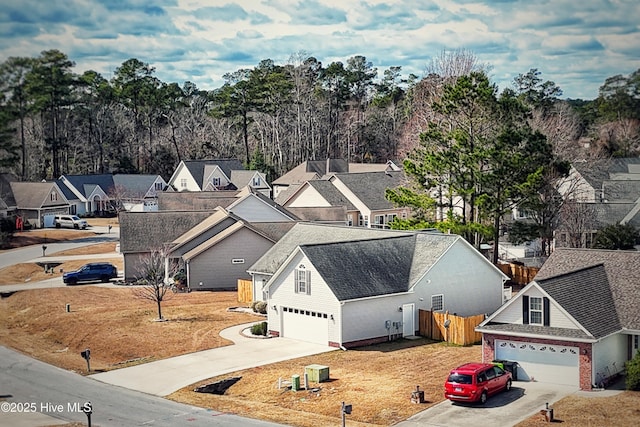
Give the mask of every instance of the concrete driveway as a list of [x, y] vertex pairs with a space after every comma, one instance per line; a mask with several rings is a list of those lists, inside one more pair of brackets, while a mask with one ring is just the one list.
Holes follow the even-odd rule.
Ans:
[[[500, 393], [489, 398], [485, 405], [460, 404], [446, 400], [396, 425], [398, 427], [437, 426], [457, 427], [482, 426], [492, 426], [497, 427], [514, 425], [546, 408], [546, 402], [551, 408], [553, 403], [564, 397], [577, 392], [578, 388], [574, 387], [548, 384], [535, 382], [526, 382], [518, 381], [513, 383], [512, 391]], [[553, 414], [557, 417], [562, 415]]]
[[[257, 322], [240, 325], [220, 331], [221, 336], [234, 342], [234, 345], [203, 351], [92, 375], [90, 377], [103, 382], [159, 396], [165, 396], [190, 384], [212, 377], [250, 368], [287, 360], [336, 350], [336, 348], [279, 337], [263, 339], [245, 337], [241, 332]], [[291, 372], [293, 374], [304, 374], [300, 372]], [[278, 379], [274, 377], [274, 387]]]

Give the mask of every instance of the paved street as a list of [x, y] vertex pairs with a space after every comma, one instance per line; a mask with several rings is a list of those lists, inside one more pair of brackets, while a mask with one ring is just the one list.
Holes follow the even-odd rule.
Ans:
[[92, 407], [92, 423], [101, 427], [125, 427], [138, 426], [171, 427], [188, 425], [198, 427], [212, 426], [229, 427], [243, 426], [252, 427], [275, 427], [279, 424], [250, 419], [178, 403], [143, 393], [103, 383], [35, 360], [4, 347], [0, 346], [0, 426], [15, 427], [49, 426], [69, 422], [87, 422], [87, 416], [81, 409], [86, 402], [90, 402]]

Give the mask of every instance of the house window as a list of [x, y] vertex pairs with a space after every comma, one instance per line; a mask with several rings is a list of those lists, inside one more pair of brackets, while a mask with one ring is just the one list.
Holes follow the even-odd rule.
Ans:
[[530, 324], [542, 325], [543, 321], [543, 312], [542, 297], [529, 297], [529, 306]]
[[232, 259], [232, 264], [243, 264], [245, 263], [245, 259]]
[[375, 228], [384, 228], [384, 215], [375, 215], [374, 218], [374, 224]]
[[156, 182], [155, 185], [155, 190], [158, 191], [162, 191], [163, 188], [163, 184], [160, 182]]
[[183, 188], [187, 188], [187, 180], [186, 178], [182, 178], [180, 181], [180, 187]]
[[395, 214], [387, 214], [386, 219], [386, 224], [393, 222], [397, 215]]
[[444, 310], [444, 297], [443, 293], [438, 295], [432, 295], [431, 300], [431, 310], [434, 311], [440, 311]]
[[637, 351], [640, 350], [640, 335], [634, 335], [633, 338], [633, 349]]
[[358, 216], [358, 224], [359, 226], [363, 226], [363, 217], [360, 213]]
[[254, 177], [253, 180], [253, 184], [251, 184], [255, 187], [259, 187], [261, 183], [260, 177]]
[[212, 184], [217, 187], [221, 185], [221, 179], [218, 177], [213, 177], [212, 180]]
[[369, 217], [370, 216], [366, 215], [364, 217], [364, 226], [367, 227], [369, 226]]
[[57, 198], [57, 193], [55, 192], [51, 192], [50, 196], [50, 200], [53, 201], [57, 201], [58, 197]]
[[305, 265], [301, 265], [294, 271], [295, 279], [295, 292], [302, 294], [310, 294], [310, 271], [306, 270]]

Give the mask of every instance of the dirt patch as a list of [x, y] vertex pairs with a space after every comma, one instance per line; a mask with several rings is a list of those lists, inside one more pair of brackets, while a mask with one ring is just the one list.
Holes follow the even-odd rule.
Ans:
[[20, 232], [16, 232], [11, 239], [8, 246], [5, 250], [8, 250], [33, 245], [40, 245], [50, 243], [55, 243], [96, 236], [94, 232], [87, 230], [79, 230], [61, 229], [49, 228], [47, 229], [39, 229]]
[[[168, 294], [168, 299], [163, 304], [163, 315], [169, 321], [156, 323], [157, 313], [155, 303], [135, 298], [130, 287], [116, 288], [104, 288], [91, 286], [42, 289], [18, 292], [0, 301], [0, 343], [36, 358], [63, 368], [81, 372], [86, 369], [86, 363], [78, 353], [86, 348], [91, 348], [92, 368], [99, 370], [109, 370], [132, 364], [155, 360], [231, 344], [218, 335], [221, 330], [234, 325], [258, 320], [257, 316], [245, 313], [228, 313], [227, 308], [238, 304], [236, 292], [197, 292], [178, 294]], [[70, 305], [70, 312], [66, 312], [66, 304]]]

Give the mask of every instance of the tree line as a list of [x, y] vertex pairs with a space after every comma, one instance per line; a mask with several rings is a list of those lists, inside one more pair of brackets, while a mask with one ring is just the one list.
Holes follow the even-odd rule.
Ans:
[[[181, 159], [238, 158], [276, 177], [307, 159], [343, 158], [353, 162], [381, 162], [391, 159], [402, 159], [416, 147], [428, 121], [437, 114], [432, 107], [452, 80], [476, 70], [488, 74], [490, 69], [468, 51], [443, 52], [426, 66], [424, 76], [403, 76], [401, 66], [391, 67], [380, 72], [362, 55], [325, 65], [303, 52], [295, 53], [284, 66], [266, 58], [254, 67], [230, 72], [224, 75], [224, 85], [214, 90], [202, 90], [192, 83], [164, 82], [157, 78], [153, 66], [133, 58], [116, 67], [110, 80], [93, 70], [74, 73], [75, 64], [62, 51], [48, 50], [35, 57], [12, 57], [0, 64], [0, 146], [2, 171], [14, 172], [24, 180], [52, 179], [61, 175], [112, 172], [161, 174], [166, 180]], [[594, 142], [591, 149], [614, 155], [636, 155], [638, 151], [638, 95], [640, 78], [638, 72], [628, 76], [613, 76], [604, 83], [596, 100], [559, 100], [553, 87], [526, 88], [526, 83], [515, 91], [535, 107], [532, 120], [550, 137], [574, 148], [581, 139], [587, 138]], [[552, 123], [549, 119], [549, 109], [557, 110]]]

